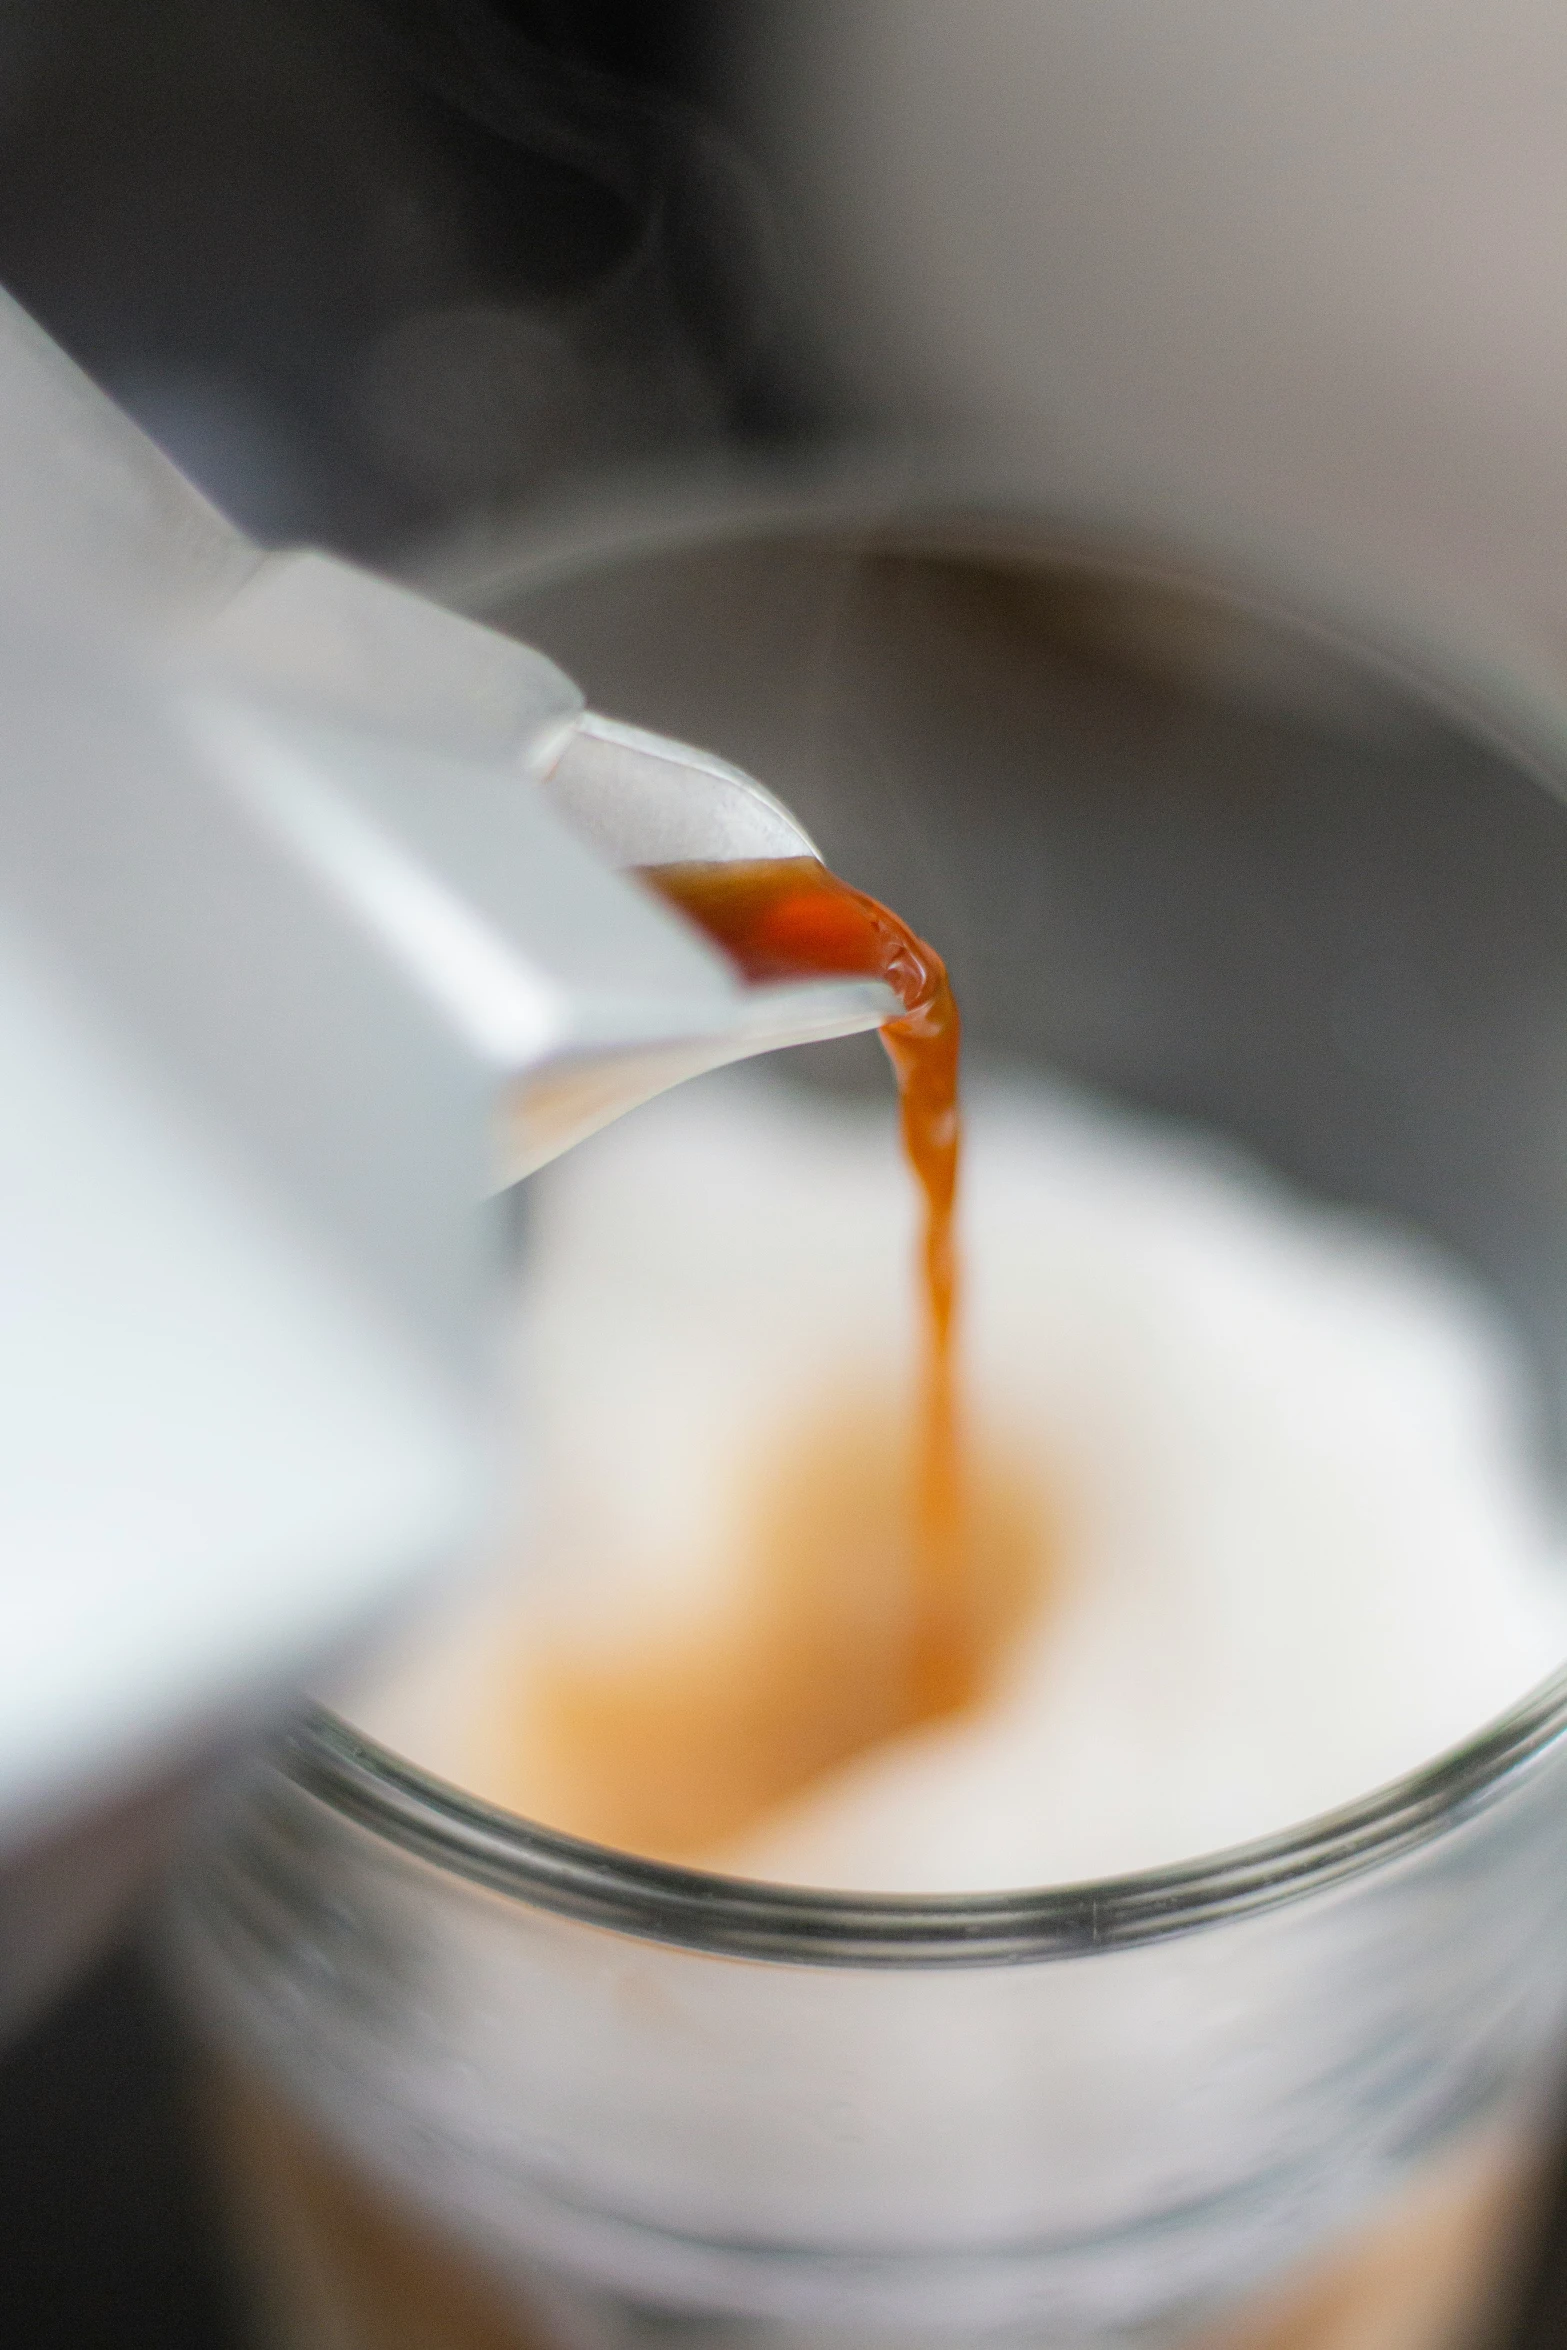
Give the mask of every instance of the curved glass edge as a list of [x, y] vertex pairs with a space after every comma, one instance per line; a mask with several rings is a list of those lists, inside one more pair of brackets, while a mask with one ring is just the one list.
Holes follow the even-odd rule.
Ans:
[[858, 554], [945, 557], [1023, 569], [1054, 568], [1182, 593], [1295, 633], [1418, 702], [1459, 732], [1512, 760], [1559, 799], [1567, 796], [1567, 719], [1553, 647], [1482, 632], [1475, 608], [1412, 601], [1405, 582], [1401, 593], [1227, 516], [1218, 525], [1164, 500], [1148, 513], [1105, 500], [1103, 484], [1014, 476], [987, 451], [859, 451], [848, 462], [700, 482], [680, 481], [678, 496], [644, 492], [626, 507], [596, 505], [564, 515], [553, 530], [529, 529], [520, 545], [412, 574], [455, 608], [485, 622], [518, 597], [598, 573], [609, 565], [742, 545], [849, 544]]
[[310, 1706], [293, 1720], [271, 1752], [287, 1780], [362, 1828], [447, 1873], [530, 1906], [617, 1932], [708, 1954], [799, 1965], [922, 1969], [1039, 1963], [1149, 1943], [1269, 1910], [1348, 1881], [1437, 1843], [1538, 1771], [1567, 1737], [1567, 1667], [1460, 1747], [1356, 1802], [1286, 1832], [1176, 1866], [1090, 1883], [1015, 1892], [954, 1895], [866, 1895], [769, 1885], [637, 1858], [556, 1832], [463, 1793], [380, 1747], [324, 1708]]

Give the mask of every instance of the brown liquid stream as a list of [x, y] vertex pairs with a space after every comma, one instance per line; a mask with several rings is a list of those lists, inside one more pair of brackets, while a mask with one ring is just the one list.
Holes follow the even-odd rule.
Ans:
[[805, 859], [645, 868], [639, 876], [702, 928], [756, 985], [838, 976], [883, 980], [906, 1009], [881, 1031], [899, 1086], [903, 1145], [924, 1204], [920, 1262], [923, 1338], [916, 1410], [904, 1420], [881, 1386], [825, 1361], [822, 1391], [803, 1425], [780, 1425], [746, 1487], [732, 1576], [721, 1601], [694, 1624], [674, 1614], [607, 1652], [596, 1639], [586, 1653], [530, 1639], [506, 1675], [493, 1750], [475, 1756], [470, 1781], [513, 1807], [592, 1840], [676, 1861], [707, 1858], [835, 1768], [887, 1740], [975, 1704], [1036, 1608], [1052, 1546], [1036, 1474], [972, 1440], [962, 1424], [956, 1379], [957, 1291], [954, 1228], [960, 1141], [958, 1106], [959, 1017], [941, 960], [880, 904]]
[[958, 1093], [961, 1022], [944, 965], [934, 951], [879, 902], [841, 881], [816, 859], [687, 864], [644, 869], [643, 878], [702, 927], [755, 985], [834, 976], [882, 980], [904, 1005], [904, 1014], [880, 1030], [898, 1084], [903, 1150], [923, 1198], [924, 1366], [916, 1448], [918, 1487], [909, 1613], [907, 1670], [915, 1719], [939, 1718], [972, 1702], [979, 1679], [973, 1610], [964, 1572], [963, 1483], [954, 1362], [956, 1271], [954, 1228], [961, 1133]]

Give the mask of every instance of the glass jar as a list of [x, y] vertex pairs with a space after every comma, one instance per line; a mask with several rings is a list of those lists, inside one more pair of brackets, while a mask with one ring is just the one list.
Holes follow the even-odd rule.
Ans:
[[[217, 2101], [250, 2246], [282, 2302], [350, 2309], [393, 2277], [403, 2323], [423, 2292], [433, 2325], [472, 2299], [489, 2327], [450, 2335], [462, 2347], [539, 2335], [608, 2341], [675, 2318], [768, 2342], [1185, 2339], [1332, 2251], [1303, 2292], [1335, 2290], [1371, 2213], [1414, 2247], [1399, 2289], [1439, 2287], [1444, 2327], [1492, 2284], [1500, 2229], [1520, 2223], [1567, 2021], [1567, 1676], [1455, 1756], [1310, 1829], [1182, 1869], [1062, 1891], [938, 1900], [820, 1896], [674, 1870], [575, 1843], [468, 1800], [316, 1714], [255, 1772], [177, 1897], [172, 1930], [183, 1974], [232, 2067]], [[356, 2341], [386, 2345], [385, 2310]]]
[[[1567, 1679], [1557, 1679], [1429, 1767], [1277, 1839], [1121, 1882], [947, 1900], [820, 1896], [670, 1869], [580, 1844], [469, 1799], [317, 1712], [226, 1797], [176, 1887], [170, 1943], [222, 2067], [213, 2107], [240, 2228], [281, 2340], [437, 2350], [700, 2334], [772, 2345], [1177, 2342], [1428, 2350], [1484, 2338], [1527, 2214], [1567, 2035]], [[1500, 1294], [1533, 1360], [1547, 1463], [1567, 1421], [1567, 815], [1553, 788], [1566, 766], [1554, 700], [1435, 650], [1292, 611], [1192, 559], [967, 496], [873, 498], [836, 487], [703, 516], [693, 506], [490, 567], [458, 599], [560, 658], [599, 707], [701, 742], [761, 774], [797, 808], [833, 863], [936, 939], [955, 967], [973, 1042], [1224, 1132], [1307, 1188], [1428, 1232]], [[857, 1082], [852, 1051], [815, 1061], [822, 1083]]]

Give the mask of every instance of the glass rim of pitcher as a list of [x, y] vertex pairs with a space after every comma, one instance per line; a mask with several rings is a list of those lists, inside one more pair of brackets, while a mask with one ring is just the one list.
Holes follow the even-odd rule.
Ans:
[[1279, 1833], [1169, 1866], [1072, 1884], [994, 1892], [923, 1894], [858, 1893], [766, 1883], [653, 1860], [593, 1844], [482, 1801], [386, 1749], [322, 1706], [303, 1708], [280, 1737], [271, 1758], [294, 1785], [405, 1854], [528, 1908], [710, 1955], [783, 1963], [868, 1969], [970, 1967], [1056, 1960], [1161, 1940], [1267, 1911], [1350, 1881], [1451, 1836], [1541, 1769], [1567, 1734], [1566, 1665], [1513, 1707], [1443, 1754], [1363, 1797]]

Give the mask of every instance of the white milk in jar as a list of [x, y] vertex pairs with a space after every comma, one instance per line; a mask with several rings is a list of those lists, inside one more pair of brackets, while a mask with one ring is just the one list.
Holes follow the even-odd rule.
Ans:
[[[590, 1145], [540, 1183], [522, 1326], [530, 1569], [544, 1599], [500, 1597], [358, 1713], [370, 1729], [459, 1785], [607, 1842], [638, 1809], [602, 1783], [623, 1767], [640, 1789], [662, 1770], [672, 1781], [659, 1851], [745, 1875], [871, 1892], [953, 1892], [1065, 1883], [1163, 1866], [1292, 1826], [1426, 1762], [1521, 1696], [1567, 1655], [1567, 1561], [1530, 1452], [1529, 1388], [1506, 1327], [1477, 1283], [1408, 1234], [1302, 1198], [1235, 1152], [1029, 1080], [982, 1078], [968, 1092], [960, 1366], [979, 1542], [1001, 1550], [1001, 1627], [983, 1704], [962, 1716], [853, 1748], [737, 1821], [717, 1790], [685, 1789], [695, 1833], [680, 1832], [681, 1775], [731, 1751], [692, 1718], [750, 1676], [755, 1734], [770, 1735], [777, 1707], [808, 1714], [820, 1690], [776, 1601], [779, 1539], [827, 1549], [838, 1586], [878, 1576], [877, 1528], [898, 1510], [915, 1349], [912, 1204], [895, 1186], [887, 1115], [734, 1077], [673, 1096]], [[670, 1719], [658, 1713], [659, 1676], [679, 1685]]]

